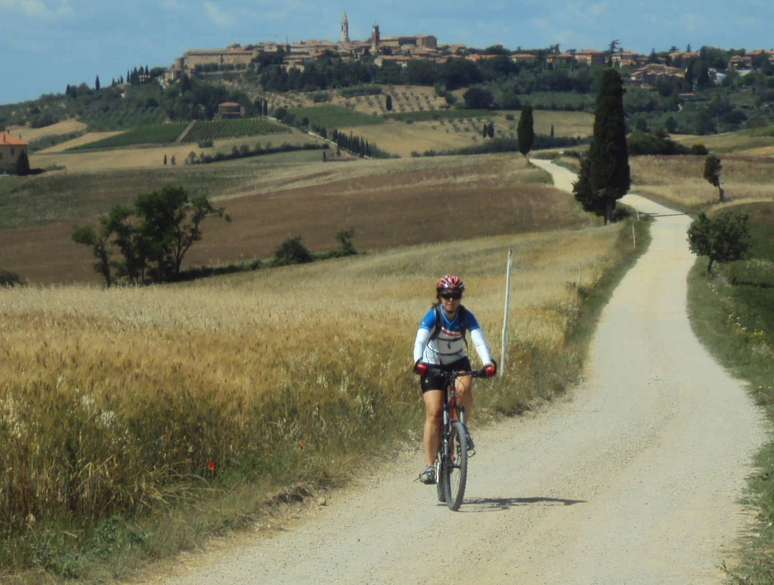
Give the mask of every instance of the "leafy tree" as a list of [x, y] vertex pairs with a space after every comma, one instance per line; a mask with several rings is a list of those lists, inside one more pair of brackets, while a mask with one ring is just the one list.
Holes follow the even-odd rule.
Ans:
[[[141, 195], [135, 201], [133, 207], [115, 206], [106, 217], [101, 218], [97, 228], [90, 226], [76, 228], [72, 236], [74, 241], [91, 247], [96, 259], [95, 269], [104, 277], [107, 287], [115, 281], [111, 268], [116, 276], [134, 284], [142, 284], [149, 280], [154, 281], [172, 280], [179, 275], [184, 257], [194, 243], [202, 239], [202, 221], [208, 217], [217, 216], [230, 220], [222, 208], [214, 208], [205, 195], [191, 199], [183, 187], [167, 186], [161, 190]], [[112, 247], [118, 248], [120, 259], [112, 260]]]
[[113, 278], [111, 270], [111, 258], [109, 239], [111, 235], [107, 226], [108, 224], [107, 217], [102, 217], [100, 221], [98, 229], [96, 229], [92, 226], [85, 226], [77, 227], [72, 234], [72, 238], [74, 242], [91, 247], [96, 261], [94, 265], [95, 270], [104, 278], [106, 287], [110, 287], [113, 283]]
[[716, 219], [709, 219], [705, 213], [701, 213], [692, 223], [688, 231], [688, 238], [691, 251], [697, 255], [709, 257], [707, 273], [710, 273], [714, 262], [721, 263], [743, 259], [749, 250], [751, 241], [748, 225], [749, 215], [740, 213], [727, 213], [719, 215]]
[[615, 70], [607, 68], [602, 74], [596, 107], [593, 138], [588, 154], [589, 164], [581, 167], [581, 174], [588, 171], [588, 176], [578, 180], [585, 187], [582, 196], [576, 195], [585, 208], [604, 215], [606, 224], [612, 219], [616, 201], [622, 197], [630, 188], [630, 173], [623, 102], [624, 91], [620, 75]]
[[30, 168], [29, 159], [26, 151], [22, 151], [16, 162], [16, 166], [15, 170], [17, 175], [22, 176], [27, 176], [30, 172]]
[[711, 154], [706, 157], [703, 173], [703, 178], [718, 189], [720, 202], [726, 201], [723, 188], [721, 186], [720, 179], [721, 181], [722, 164], [720, 160], [716, 155]]
[[477, 87], [472, 87], [463, 94], [463, 100], [464, 98], [466, 108], [471, 109], [488, 109], [492, 107], [494, 103], [494, 98], [491, 92], [483, 88]]
[[179, 275], [184, 257], [194, 243], [202, 239], [201, 223], [208, 217], [215, 216], [231, 221], [222, 208], [213, 207], [206, 195], [191, 199], [184, 187], [168, 186], [161, 190], [138, 196], [135, 205], [135, 214], [140, 223], [140, 232], [145, 243], [148, 262], [153, 263], [156, 276], [161, 280], [168, 280]]
[[677, 132], [678, 126], [677, 122], [673, 116], [669, 116], [665, 121], [664, 127], [667, 132], [671, 134]]
[[635, 123], [635, 130], [642, 132], [648, 132], [649, 130], [647, 120], [645, 117], [637, 117]]
[[519, 151], [526, 157], [532, 148], [535, 139], [533, 115], [533, 108], [527, 104], [522, 110], [518, 124], [517, 131], [519, 147]]

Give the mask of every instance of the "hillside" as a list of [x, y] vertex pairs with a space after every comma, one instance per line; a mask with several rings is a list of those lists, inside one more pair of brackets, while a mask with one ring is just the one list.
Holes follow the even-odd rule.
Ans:
[[[496, 234], [585, 226], [590, 220], [577, 209], [573, 201], [546, 184], [547, 176], [512, 155], [326, 163], [320, 161], [319, 154], [302, 152], [254, 158], [202, 166], [163, 167], [155, 170], [118, 170], [108, 173], [90, 172], [44, 175], [17, 183], [7, 191], [0, 209], [0, 219], [6, 229], [0, 230], [0, 266], [19, 273], [35, 282], [96, 281], [88, 251], [69, 240], [74, 225], [96, 220], [97, 215], [118, 203], [126, 203], [139, 193], [170, 184], [181, 184], [195, 193], [208, 192], [234, 218], [231, 224], [215, 222], [205, 226], [205, 240], [193, 248], [188, 261], [192, 264], [211, 264], [271, 256], [275, 248], [286, 238], [299, 234], [313, 250], [333, 248], [335, 234], [342, 229], [354, 228], [356, 246], [372, 250], [404, 245]], [[17, 180], [13, 179], [0, 185], [7, 188]]]

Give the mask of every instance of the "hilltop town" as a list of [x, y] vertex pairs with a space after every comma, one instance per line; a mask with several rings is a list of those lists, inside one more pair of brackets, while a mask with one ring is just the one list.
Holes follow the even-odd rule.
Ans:
[[[452, 59], [462, 59], [476, 63], [507, 58], [513, 63], [532, 64], [544, 64], [549, 66], [572, 65], [598, 66], [607, 64], [621, 68], [634, 68], [629, 81], [642, 84], [652, 83], [662, 77], [685, 78], [686, 71], [684, 66], [700, 56], [699, 51], [679, 50], [673, 46], [668, 52], [648, 55], [622, 49], [619, 41], [612, 41], [608, 50], [588, 49], [571, 49], [561, 52], [558, 44], [547, 49], [510, 51], [498, 45], [482, 50], [459, 44], [440, 44], [436, 36], [428, 34], [409, 36], [382, 36], [379, 24], [373, 25], [370, 38], [366, 40], [354, 40], [350, 38], [350, 24], [348, 16], [343, 14], [338, 41], [306, 40], [290, 43], [262, 42], [245, 46], [234, 44], [222, 49], [191, 49], [184, 53], [167, 71], [164, 78], [168, 84], [185, 75], [203, 77], [216, 77], [226, 72], [245, 72], [264, 55], [271, 55], [277, 58], [283, 70], [302, 72], [310, 64], [327, 57], [335, 57], [344, 62], [371, 60], [378, 68], [393, 64], [405, 68], [410, 62], [425, 61], [442, 64]], [[728, 67], [743, 74], [752, 68], [755, 61], [763, 58], [774, 65], [774, 50], [759, 49], [731, 56]]]

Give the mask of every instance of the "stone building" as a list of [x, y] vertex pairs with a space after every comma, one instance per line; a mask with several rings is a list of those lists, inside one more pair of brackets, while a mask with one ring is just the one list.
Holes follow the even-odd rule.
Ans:
[[0, 132], [0, 172], [15, 173], [19, 158], [22, 154], [27, 152], [28, 144], [20, 138], [5, 132]]

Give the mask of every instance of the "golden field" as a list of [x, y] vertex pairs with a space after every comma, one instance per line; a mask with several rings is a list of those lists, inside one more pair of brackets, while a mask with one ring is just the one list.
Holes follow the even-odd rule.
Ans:
[[51, 125], [39, 128], [32, 128], [25, 126], [10, 126], [7, 131], [16, 136], [21, 136], [22, 139], [30, 143], [45, 137], [56, 136], [60, 136], [83, 131], [87, 128], [86, 124], [74, 119], [68, 119]]
[[[70, 521], [75, 540], [87, 523], [116, 514], [132, 515], [177, 504], [197, 490], [210, 490], [216, 477], [275, 478], [316, 481], [336, 474], [343, 464], [409, 430], [416, 439], [421, 409], [415, 381], [410, 373], [413, 340], [418, 322], [431, 303], [436, 275], [452, 271], [464, 275], [469, 293], [466, 305], [476, 312], [498, 356], [506, 251], [513, 246], [515, 259], [509, 374], [480, 394], [483, 412], [518, 412], [537, 397], [548, 397], [572, 383], [579, 370], [582, 349], [568, 341], [581, 307], [579, 288], [589, 289], [627, 253], [618, 237], [629, 237], [626, 224], [602, 228], [467, 240], [399, 249], [375, 255], [270, 270], [176, 286], [108, 289], [84, 286], [0, 289], [0, 467], [0, 523], [3, 539], [57, 522]], [[16, 548], [0, 548], [0, 565], [17, 568], [31, 561]]]

